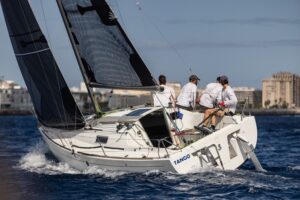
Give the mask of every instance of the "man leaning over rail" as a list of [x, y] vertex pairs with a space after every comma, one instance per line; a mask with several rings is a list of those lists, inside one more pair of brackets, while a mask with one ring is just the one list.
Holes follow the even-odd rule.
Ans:
[[[194, 127], [195, 128], [199, 130], [203, 130], [206, 132], [212, 132], [214, 129], [215, 131], [215, 126], [216, 122], [212, 120], [216, 120], [216, 118], [212, 118], [212, 116], [215, 112], [216, 113], [217, 102], [217, 98], [221, 92], [222, 90], [222, 86], [220, 83], [220, 77], [217, 77], [216, 82], [214, 83], [210, 83], [207, 85], [200, 98], [200, 112], [204, 112], [204, 120], [199, 125]], [[210, 117], [211, 119], [211, 128], [208, 127], [209, 119]], [[201, 128], [200, 126], [201, 124]]]

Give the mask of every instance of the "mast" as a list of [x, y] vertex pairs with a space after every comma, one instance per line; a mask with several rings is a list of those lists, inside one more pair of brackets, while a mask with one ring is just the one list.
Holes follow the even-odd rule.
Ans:
[[57, 3], [61, 13], [63, 20], [64, 23], [70, 40], [78, 63], [79, 65], [80, 70], [82, 74], [83, 78], [85, 84], [93, 106], [95, 112], [98, 118], [102, 116], [102, 112], [100, 107], [96, 100], [95, 94], [90, 86], [90, 80], [87, 74], [85, 68], [84, 70], [84, 65], [81, 58], [78, 50], [76, 46], [76, 41], [75, 43], [73, 36], [72, 38], [72, 33], [70, 29], [66, 23], [68, 21], [63, 8], [62, 4], [60, 0], [57, 0]]

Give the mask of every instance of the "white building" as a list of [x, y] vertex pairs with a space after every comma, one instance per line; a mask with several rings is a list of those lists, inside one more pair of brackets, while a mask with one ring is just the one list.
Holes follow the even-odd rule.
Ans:
[[251, 87], [234, 87], [233, 90], [234, 90], [239, 103], [240, 104], [244, 105], [242, 104], [247, 103], [247, 106], [250, 108], [261, 108], [262, 96], [262, 91]]
[[6, 80], [0, 80], [0, 109], [20, 110], [29, 110], [31, 111], [33, 107], [32, 106], [31, 99], [27, 89], [23, 88], [19, 85], [14, 82], [9, 80], [5, 81]]
[[275, 74], [270, 78], [262, 80], [263, 88], [263, 92], [262, 103], [264, 107], [290, 107], [288, 108], [300, 107], [300, 76], [296, 74], [293, 74], [289, 72], [280, 72]]

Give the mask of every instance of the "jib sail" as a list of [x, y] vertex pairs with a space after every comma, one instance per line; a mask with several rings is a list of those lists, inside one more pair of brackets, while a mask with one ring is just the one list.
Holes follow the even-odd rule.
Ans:
[[75, 129], [83, 127], [85, 124], [84, 119], [74, 100], [72, 95], [60, 71], [50, 50], [47, 42], [36, 20], [29, 4], [27, 0], [1, 0], [1, 3], [12, 45], [22, 74], [33, 102], [34, 108], [39, 121], [45, 126], [56, 128], [69, 129]]

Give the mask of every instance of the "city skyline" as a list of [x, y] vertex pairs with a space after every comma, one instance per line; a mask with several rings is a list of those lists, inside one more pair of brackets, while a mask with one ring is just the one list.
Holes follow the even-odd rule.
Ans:
[[[243, 106], [247, 101], [247, 108], [256, 109], [254, 108], [279, 109], [285, 109], [289, 108], [291, 109], [300, 108], [300, 77], [299, 75], [286, 72], [279, 72], [272, 75], [272, 78], [267, 78], [262, 81], [263, 85], [263, 89], [259, 90], [249, 87], [232, 87], [238, 99], [238, 107]], [[0, 80], [0, 107], [8, 108], [21, 108], [24, 106], [31, 111], [32, 106], [29, 95], [26, 89], [23, 88], [19, 85], [12, 81]], [[112, 100], [112, 108], [120, 108], [120, 104], [126, 106], [127, 102], [126, 98], [129, 98], [132, 104], [139, 105], [144, 103], [143, 101], [151, 102], [151, 92], [147, 91], [125, 90], [114, 90], [104, 89], [94, 88], [93, 91], [101, 100], [100, 102], [110, 102], [110, 97], [114, 96], [119, 98]], [[81, 107], [82, 110], [87, 103], [91, 103], [88, 99], [88, 92], [84, 83], [85, 82], [81, 82], [79, 87], [71, 87], [70, 90], [75, 100]], [[168, 86], [173, 88], [175, 92], [175, 96], [178, 96], [181, 90], [182, 85], [175, 83], [169, 83]], [[197, 91], [198, 95], [202, 94], [204, 90], [198, 88]]]
[[[236, 87], [242, 86], [262, 88], [261, 80], [267, 77], [271, 77], [273, 73], [280, 71], [288, 71], [292, 73], [300, 74], [300, 14], [298, 10], [300, 2], [290, 0], [283, 3], [279, 0], [249, 1], [239, 1], [233, 0], [225, 2], [219, 1], [200, 1], [192, 0], [187, 3], [177, 0], [161, 2], [157, 0], [151, 1], [110, 1], [109, 2], [128, 35], [134, 44], [155, 78], [160, 74], [166, 74], [169, 81], [185, 83], [190, 73], [196, 73], [201, 79], [199, 87], [203, 88], [208, 83], [214, 81], [216, 76], [223, 74], [228, 75], [232, 86]], [[82, 79], [61, 20], [55, 1], [30, 0], [38, 20], [64, 76], [70, 87], [77, 86]], [[4, 75], [6, 79], [12, 79], [24, 86], [23, 80], [14, 57], [1, 10], [0, 15], [0, 54], [1, 66], [0, 76]], [[46, 21], [48, 26], [44, 26]]]

